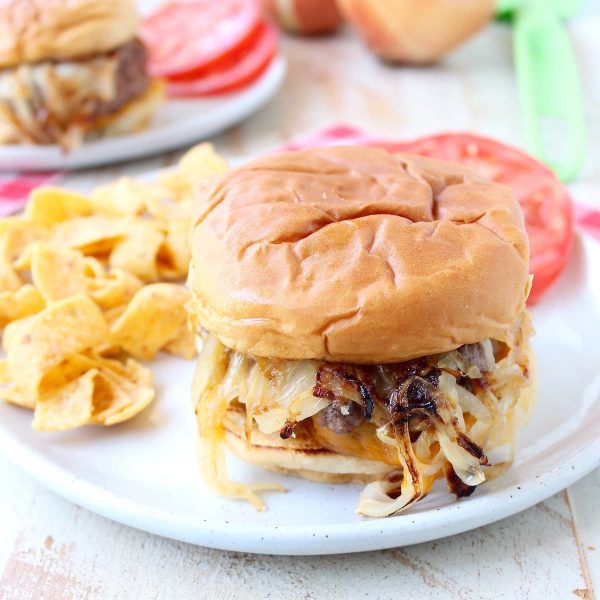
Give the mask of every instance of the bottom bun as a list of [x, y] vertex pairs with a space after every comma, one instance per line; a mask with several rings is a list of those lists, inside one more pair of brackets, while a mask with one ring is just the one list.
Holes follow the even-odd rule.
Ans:
[[87, 133], [86, 138], [90, 139], [98, 137], [105, 137], [123, 135], [140, 131], [147, 128], [158, 109], [165, 99], [165, 86], [162, 80], [155, 79], [150, 82], [144, 93], [128, 102], [116, 112], [101, 117], [95, 120], [91, 130]]
[[269, 470], [302, 477], [314, 481], [324, 483], [368, 483], [379, 479], [389, 472], [396, 468], [377, 461], [340, 455], [324, 447], [300, 432], [297, 437], [282, 440], [278, 434], [265, 434], [253, 427], [249, 441], [246, 431], [246, 415], [244, 407], [232, 403], [228, 409], [224, 421], [226, 445], [230, 451], [242, 460]]
[[[39, 122], [31, 113], [31, 103], [24, 101], [13, 103], [21, 109], [17, 112], [9, 104], [0, 102], [0, 144], [58, 144], [68, 151], [80, 145], [83, 141], [134, 133], [147, 128], [158, 109], [165, 99], [165, 86], [163, 80], [151, 80], [143, 93], [129, 101], [116, 111], [93, 119], [77, 117], [70, 123], [60, 122], [51, 127]], [[64, 104], [66, 100], [60, 96], [60, 88], [56, 93], [56, 101]]]

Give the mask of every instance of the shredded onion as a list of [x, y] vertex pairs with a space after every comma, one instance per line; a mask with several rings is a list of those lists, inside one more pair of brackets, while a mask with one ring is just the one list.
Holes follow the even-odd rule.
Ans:
[[192, 396], [195, 404], [200, 441], [199, 452], [200, 467], [205, 481], [218, 493], [227, 497], [244, 499], [252, 503], [255, 508], [261, 512], [266, 507], [256, 492], [263, 491], [284, 491], [282, 487], [277, 485], [248, 485], [230, 480], [227, 474], [226, 460], [223, 441], [225, 433], [223, 425], [223, 421], [229, 402], [222, 389], [221, 383], [225, 378], [228, 368], [228, 353], [226, 348], [215, 336], [207, 336], [199, 356], [192, 386]]
[[[386, 516], [404, 510], [429, 492], [435, 480], [445, 475], [451, 488], [459, 495], [470, 494], [473, 488], [505, 468], [509, 461], [489, 467], [485, 452], [507, 446], [511, 450], [516, 428], [522, 426], [531, 403], [523, 400], [521, 395], [530, 393], [529, 337], [531, 329], [527, 314], [501, 342], [509, 348], [501, 360], [495, 363], [492, 342], [486, 340], [469, 348], [427, 358], [422, 364], [381, 365], [367, 372], [368, 383], [379, 395], [371, 421], [377, 426], [376, 437], [379, 442], [397, 448], [397, 466], [390, 465], [390, 471], [386, 477], [367, 486], [359, 499], [357, 511], [366, 516]], [[291, 361], [256, 359], [227, 349], [213, 335], [208, 335], [199, 357], [194, 386], [199, 431], [203, 440], [201, 456], [202, 471], [213, 488], [227, 496], [247, 499], [262, 511], [264, 505], [255, 492], [277, 486], [249, 486], [230, 481], [227, 477], [223, 447], [223, 419], [229, 403], [235, 400], [245, 405], [249, 431], [255, 426], [265, 435], [278, 435], [284, 426], [309, 419], [329, 405], [329, 392], [346, 398], [357, 389], [331, 378], [325, 399], [312, 395], [320, 363], [316, 361]], [[408, 387], [412, 382], [418, 385], [411, 401]]]
[[[0, 143], [27, 141], [38, 143], [52, 143], [57, 140], [65, 147], [71, 147], [81, 141], [85, 132], [82, 124], [87, 116], [86, 108], [96, 101], [110, 101], [115, 95], [117, 60], [114, 55], [103, 55], [84, 61], [43, 62], [34, 64], [22, 64], [17, 67], [0, 71], [0, 116], [5, 122], [2, 133], [6, 139], [0, 139]], [[43, 111], [48, 117], [43, 124], [39, 122], [38, 114]], [[80, 116], [80, 124], [75, 117]]]

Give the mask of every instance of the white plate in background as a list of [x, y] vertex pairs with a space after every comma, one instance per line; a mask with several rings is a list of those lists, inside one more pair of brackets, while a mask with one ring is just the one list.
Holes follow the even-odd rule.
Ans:
[[422, 542], [469, 530], [514, 514], [563, 489], [600, 464], [600, 307], [600, 244], [578, 236], [570, 266], [534, 311], [535, 336], [534, 345], [538, 360], [539, 396], [530, 424], [519, 436], [515, 464], [497, 479], [480, 485], [472, 496], [456, 501], [441, 482], [425, 499], [401, 515], [384, 519], [363, 519], [353, 513], [361, 486], [320, 484], [269, 473], [231, 459], [233, 475], [254, 482], [277, 481], [288, 487], [288, 494], [266, 494], [267, 511], [258, 514], [248, 503], [220, 498], [205, 488], [197, 468], [195, 425], [189, 390], [194, 363], [164, 355], [152, 364], [157, 387], [157, 400], [146, 411], [127, 423], [110, 428], [90, 427], [63, 433], [37, 433], [30, 428], [31, 412], [6, 404], [0, 404], [0, 450], [31, 475], [57, 493], [101, 515], [150, 532], [196, 544], [222, 549], [277, 554], [322, 554], [374, 550]]
[[242, 121], [269, 101], [281, 86], [286, 70], [285, 59], [280, 55], [273, 60], [265, 72], [250, 86], [239, 91], [207, 98], [179, 99], [168, 100], [160, 109], [149, 128], [134, 134], [111, 137], [87, 142], [67, 153], [55, 145], [0, 145], [0, 171], [47, 171], [75, 169], [125, 161], [190, 145], [215, 134]]

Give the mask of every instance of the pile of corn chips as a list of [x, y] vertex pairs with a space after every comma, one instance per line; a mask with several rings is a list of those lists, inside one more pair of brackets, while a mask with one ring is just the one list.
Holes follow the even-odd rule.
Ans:
[[155, 397], [151, 371], [133, 358], [150, 360], [161, 350], [187, 358], [195, 356], [195, 335], [188, 326], [186, 307], [190, 294], [183, 284], [189, 265], [188, 231], [193, 187], [204, 177], [226, 170], [226, 165], [207, 143], [192, 148], [173, 170], [163, 173], [156, 184], [125, 178], [95, 189], [89, 197], [58, 188], [39, 188], [32, 193], [23, 215], [0, 219], [0, 325], [5, 356], [0, 362], [0, 399], [34, 410], [33, 428], [45, 431], [65, 430], [87, 424], [110, 425], [127, 420], [147, 406]]

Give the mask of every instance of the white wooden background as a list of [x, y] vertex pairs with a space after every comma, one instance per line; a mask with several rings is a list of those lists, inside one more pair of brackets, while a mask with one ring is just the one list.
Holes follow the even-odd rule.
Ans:
[[[256, 598], [311, 599], [352, 597], [389, 599], [396, 598], [594, 598], [594, 585], [600, 591], [600, 470], [537, 506], [504, 521], [451, 538], [406, 548], [361, 554], [320, 557], [269, 557], [209, 550], [164, 539], [112, 523], [58, 497], [15, 469], [6, 458], [0, 458], [0, 600], [53, 599]], [[492, 25], [437, 67], [423, 70], [399, 70], [381, 65], [347, 32], [334, 38], [308, 42], [291, 37], [283, 43], [290, 70], [283, 89], [265, 109], [244, 124], [214, 139], [219, 150], [229, 157], [237, 158], [265, 151], [300, 133], [340, 120], [384, 134], [403, 138], [441, 130], [472, 130], [522, 144], [511, 60], [510, 31], [503, 26]], [[578, 19], [570, 27], [584, 82], [589, 130], [589, 158], [586, 168], [572, 189], [578, 201], [600, 205], [600, 19]], [[157, 159], [71, 175], [67, 184], [83, 189], [121, 173], [138, 173], [173, 161], [176, 153]]]

